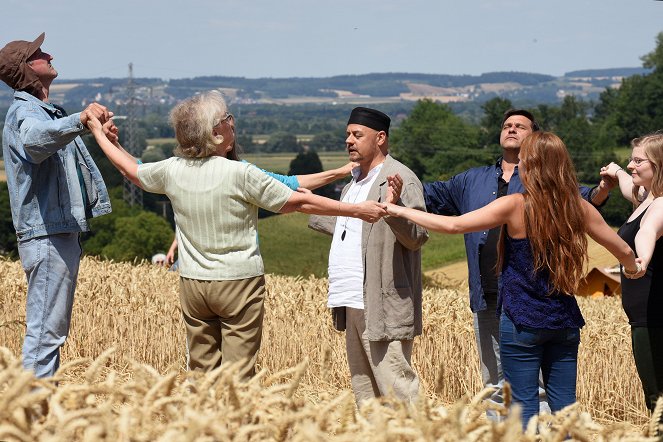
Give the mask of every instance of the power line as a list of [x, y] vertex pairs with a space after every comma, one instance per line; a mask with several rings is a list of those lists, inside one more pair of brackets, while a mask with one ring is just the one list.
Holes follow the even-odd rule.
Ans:
[[[136, 88], [133, 77], [133, 63], [129, 63], [129, 75], [127, 85], [127, 94], [128, 98], [127, 105], [127, 141], [126, 143], [128, 152], [135, 157], [139, 157], [137, 142], [136, 109], [135, 105], [136, 99]], [[124, 200], [130, 207], [136, 205], [141, 208], [143, 207], [143, 194], [141, 189], [126, 177], [124, 178], [123, 195]]]

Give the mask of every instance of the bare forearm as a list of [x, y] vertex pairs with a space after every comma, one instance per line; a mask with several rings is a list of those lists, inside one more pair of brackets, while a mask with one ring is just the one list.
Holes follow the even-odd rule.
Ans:
[[140, 183], [137, 176], [137, 172], [138, 166], [135, 158], [127, 152], [120, 146], [119, 148], [108, 140], [103, 134], [95, 135], [97, 142], [104, 153], [115, 167], [126, 177], [131, 181], [140, 187]]
[[637, 252], [638, 257], [642, 259], [645, 266], [649, 264], [653, 255], [657, 239], [657, 235], [655, 231], [646, 227], [642, 227], [636, 236], [635, 241], [635, 248]]
[[625, 170], [620, 168], [615, 174], [615, 176], [619, 183], [619, 187], [623, 197], [628, 200], [632, 202], [633, 198], [633, 184], [632, 177]]
[[297, 179], [301, 187], [311, 190], [313, 190], [338, 180], [348, 175], [342, 168], [335, 169], [312, 174], [302, 175], [297, 175]]
[[309, 214], [339, 216], [356, 216], [355, 206], [351, 204], [338, 201], [312, 194], [293, 193], [289, 201], [285, 204], [281, 210], [282, 214], [296, 211]]
[[451, 217], [427, 213], [416, 209], [400, 206], [396, 206], [394, 215], [403, 218], [407, 219], [429, 230], [441, 233], [446, 233], [450, 234], [463, 232], [458, 231], [455, 221], [455, 217]]

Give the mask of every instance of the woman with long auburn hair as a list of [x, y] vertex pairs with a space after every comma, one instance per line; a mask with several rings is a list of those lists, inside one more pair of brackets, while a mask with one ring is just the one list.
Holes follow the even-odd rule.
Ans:
[[[617, 257], [631, 277], [641, 276], [643, 272], [630, 247], [608, 226], [595, 208], [580, 197], [575, 171], [562, 139], [549, 132], [534, 132], [521, 144], [519, 169], [525, 193], [505, 196], [478, 210], [456, 217], [441, 216], [417, 211], [391, 204], [384, 205], [390, 216], [404, 217], [433, 231], [444, 233], [463, 233], [488, 230], [503, 225], [499, 248], [498, 271], [500, 275], [498, 310], [500, 317], [500, 353], [505, 379], [511, 384], [514, 402], [521, 404], [524, 425], [539, 411], [538, 382], [541, 371], [551, 410], [557, 411], [576, 401], [577, 355], [581, 328], [585, 323], [574, 296], [582, 277], [587, 256], [587, 234]], [[397, 194], [400, 184], [397, 178], [390, 180], [391, 191]]]
[[633, 203], [634, 210], [626, 222], [619, 229], [618, 234], [635, 250], [638, 257], [642, 259], [646, 274], [638, 280], [622, 279], [622, 303], [631, 327], [632, 350], [637, 371], [642, 384], [646, 406], [653, 412], [658, 398], [663, 394], [663, 289], [663, 207], [663, 133], [659, 132], [635, 139], [631, 142], [632, 152], [627, 168], [631, 175], [614, 162], [601, 169], [601, 174], [617, 180], [625, 198]]

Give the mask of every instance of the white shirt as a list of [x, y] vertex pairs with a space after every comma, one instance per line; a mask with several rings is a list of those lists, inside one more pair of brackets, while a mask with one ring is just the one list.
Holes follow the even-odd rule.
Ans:
[[[335, 229], [330, 250], [328, 271], [329, 279], [329, 294], [327, 306], [331, 308], [344, 306], [359, 309], [364, 309], [363, 289], [364, 283], [364, 271], [362, 251], [362, 233], [363, 221], [357, 218], [347, 217], [337, 217]], [[353, 170], [353, 182], [341, 201], [349, 203], [357, 203], [366, 201], [370, 190], [382, 167], [382, 163], [369, 171], [366, 177], [360, 181], [356, 181], [360, 172], [359, 167]]]

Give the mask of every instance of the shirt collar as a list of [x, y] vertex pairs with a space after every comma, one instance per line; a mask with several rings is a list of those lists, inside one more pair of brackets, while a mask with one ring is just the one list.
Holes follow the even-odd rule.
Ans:
[[[502, 165], [503, 158], [501, 155], [497, 160], [495, 164], [498, 174], [498, 176], [501, 176], [503, 174]], [[518, 165], [516, 165], [514, 169], [514, 175], [518, 175]]]
[[[369, 171], [367, 175], [362, 181], [363, 182], [367, 182], [371, 180], [375, 175], [379, 173], [381, 169], [384, 164], [384, 162], [383, 162], [373, 168]], [[357, 178], [358, 178], [361, 172], [360, 167], [355, 167], [352, 171], [353, 181], [357, 182]]]

